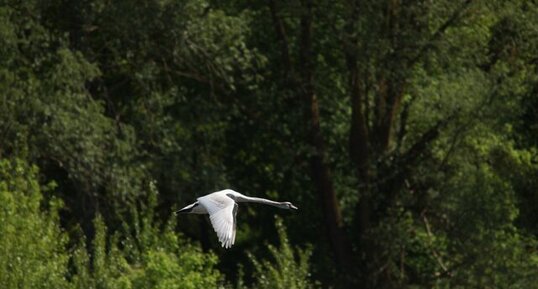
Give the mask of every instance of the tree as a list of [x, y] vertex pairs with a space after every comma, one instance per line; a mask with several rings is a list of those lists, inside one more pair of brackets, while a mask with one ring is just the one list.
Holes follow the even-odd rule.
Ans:
[[[478, 138], [476, 127], [484, 128], [481, 121], [472, 120], [477, 115], [486, 115], [488, 110], [500, 112], [496, 96], [499, 80], [495, 73], [483, 69], [494, 54], [488, 52], [488, 44], [497, 25], [502, 25], [505, 11], [519, 10], [520, 2], [486, 4], [472, 1], [426, 3], [422, 1], [404, 4], [398, 1], [349, 1], [332, 3], [303, 1], [288, 3], [270, 1], [245, 6], [265, 16], [256, 18], [258, 37], [253, 42], [266, 48], [262, 51], [268, 57], [271, 71], [278, 71], [277, 82], [265, 84], [269, 95], [277, 93], [282, 96], [282, 101], [273, 107], [278, 111], [301, 105], [304, 109], [303, 117], [298, 119], [293, 111], [281, 127], [292, 124], [295, 135], [285, 143], [299, 149], [295, 158], [300, 161], [308, 159], [311, 165], [310, 179], [318, 194], [318, 202], [311, 211], [325, 226], [334, 262], [340, 268], [350, 268], [349, 263], [359, 264], [359, 275], [347, 272], [343, 274], [368, 287], [386, 287], [401, 286], [402, 282], [416, 282], [406, 275], [407, 266], [414, 267], [412, 258], [407, 255], [413, 250], [398, 242], [412, 238], [405, 233], [424, 226], [424, 213], [433, 207], [430, 190], [443, 182], [435, 175], [453, 176], [459, 167], [448, 168], [447, 163], [457, 155], [456, 151], [467, 137]], [[434, 262], [428, 266], [445, 266], [438, 252], [423, 245], [421, 250]], [[343, 133], [347, 134], [349, 142], [348, 159], [342, 158], [341, 142]], [[390, 231], [402, 231], [401, 239], [390, 241]], [[266, 117], [247, 118], [259, 122]], [[254, 105], [251, 110], [265, 112]], [[349, 168], [356, 172], [349, 178]], [[416, 242], [430, 242], [425, 238]], [[279, 143], [271, 140], [271, 146]]]

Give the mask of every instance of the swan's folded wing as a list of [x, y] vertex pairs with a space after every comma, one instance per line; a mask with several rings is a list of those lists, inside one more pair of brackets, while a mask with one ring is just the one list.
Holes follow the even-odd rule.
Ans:
[[235, 217], [237, 210], [237, 205], [234, 200], [226, 196], [216, 195], [209, 195], [204, 197], [198, 198], [198, 200], [208, 211], [212, 225], [223, 247], [229, 248], [234, 244], [236, 232]]

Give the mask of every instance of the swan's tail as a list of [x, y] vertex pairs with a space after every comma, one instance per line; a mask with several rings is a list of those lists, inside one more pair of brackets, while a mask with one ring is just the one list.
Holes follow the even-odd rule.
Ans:
[[199, 203], [198, 201], [185, 207], [179, 210], [175, 211], [175, 213], [176, 215], [182, 213], [190, 213], [195, 207], [199, 205]]

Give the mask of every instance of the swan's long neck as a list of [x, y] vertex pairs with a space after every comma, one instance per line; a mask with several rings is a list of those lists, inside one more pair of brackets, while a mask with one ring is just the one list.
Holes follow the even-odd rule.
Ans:
[[239, 195], [237, 196], [236, 197], [236, 201], [239, 202], [248, 202], [259, 203], [274, 206], [280, 208], [287, 208], [285, 204], [281, 202], [278, 202], [262, 198], [245, 196], [246, 195]]

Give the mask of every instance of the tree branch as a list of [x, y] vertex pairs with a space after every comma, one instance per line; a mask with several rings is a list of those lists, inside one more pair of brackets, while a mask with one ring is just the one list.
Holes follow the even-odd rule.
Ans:
[[434, 47], [433, 43], [443, 35], [445, 31], [457, 21], [473, 1], [474, 0], [465, 0], [460, 7], [458, 7], [446, 21], [434, 32], [426, 42], [419, 50], [417, 54], [413, 57], [409, 63], [408, 67], [412, 67], [417, 62], [432, 48]]
[[440, 130], [446, 126], [455, 116], [454, 113], [446, 118], [438, 121], [438, 122], [424, 133], [422, 135], [418, 141], [406, 152], [404, 153], [402, 158], [403, 162], [409, 164], [415, 161], [425, 150], [430, 143], [438, 137]]
[[387, 185], [384, 189], [386, 192], [386, 205], [380, 207], [384, 208], [389, 208], [394, 201], [402, 185], [405, 181], [412, 170], [413, 165], [419, 157], [425, 152], [428, 145], [438, 137], [440, 130], [446, 126], [452, 119], [455, 115], [452, 115], [439, 121], [424, 133], [422, 135], [416, 143], [406, 152], [399, 157], [388, 169], [388, 171], [394, 171], [394, 174], [386, 178], [383, 182]]
[[432, 243], [431, 239], [433, 239], [433, 234], [432, 234], [430, 225], [425, 213], [425, 211], [424, 210], [421, 214], [422, 218], [427, 234], [429, 238], [428, 246], [434, 258], [443, 271], [443, 274], [447, 276], [452, 277], [452, 273], [451, 272], [445, 264], [442, 259], [440, 254], [438, 252], [434, 247]]
[[270, 0], [268, 4], [273, 22], [273, 25], [279, 42], [281, 47], [281, 53], [282, 63], [284, 64], [285, 76], [291, 74], [292, 67], [287, 36], [284, 24], [278, 15], [278, 10], [276, 0]]
[[363, 106], [367, 105], [366, 96], [363, 92], [356, 51], [355, 49], [357, 45], [356, 28], [359, 16], [359, 6], [358, 1], [353, 1], [351, 9], [351, 14], [346, 25], [346, 29], [347, 39], [344, 39], [343, 45], [349, 77], [348, 77], [352, 111], [351, 120], [351, 124], [349, 136], [349, 149], [351, 158], [357, 167], [361, 181], [366, 182], [366, 171], [368, 159], [368, 126], [366, 118], [367, 109]]
[[409, 110], [415, 98], [412, 98], [411, 100], [405, 103], [404, 104], [403, 108], [400, 114], [400, 126], [397, 135], [396, 145], [398, 149], [402, 146], [403, 139], [407, 133], [407, 123], [409, 114]]

